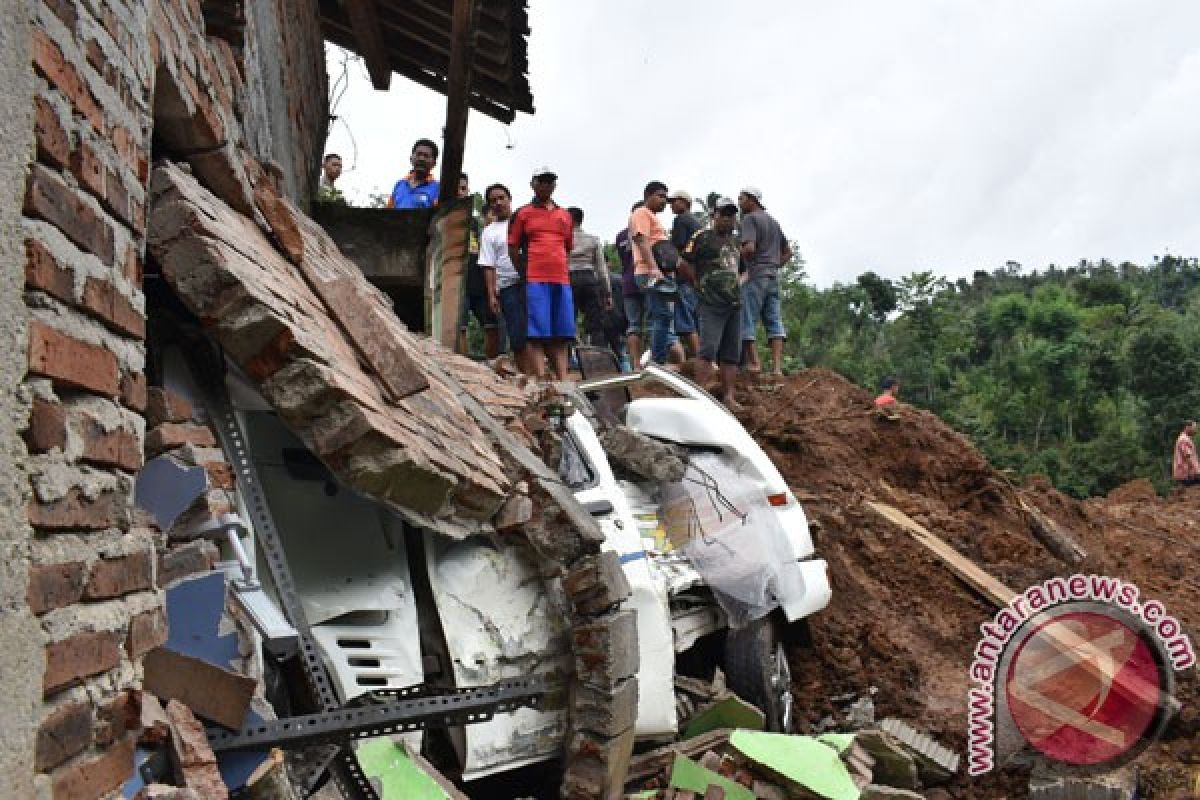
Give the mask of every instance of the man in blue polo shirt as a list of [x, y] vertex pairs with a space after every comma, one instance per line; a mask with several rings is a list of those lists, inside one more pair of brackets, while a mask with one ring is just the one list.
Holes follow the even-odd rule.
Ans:
[[440, 188], [439, 182], [431, 176], [438, 157], [438, 146], [430, 139], [418, 139], [413, 146], [410, 157], [411, 171], [395, 184], [388, 202], [388, 207], [398, 209], [430, 208], [437, 204]]

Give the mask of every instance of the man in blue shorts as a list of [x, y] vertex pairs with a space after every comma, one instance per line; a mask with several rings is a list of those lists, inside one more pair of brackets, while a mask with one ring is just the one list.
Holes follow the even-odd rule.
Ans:
[[525, 276], [528, 324], [527, 335], [534, 376], [544, 377], [546, 356], [550, 358], [552, 372], [557, 380], [566, 380], [568, 375], [568, 345], [576, 336], [575, 315], [568, 270], [568, 256], [573, 246], [573, 220], [566, 210], [558, 206], [552, 198], [557, 179], [555, 172], [547, 166], [535, 170], [531, 183], [535, 198], [516, 211], [509, 223], [508, 242], [511, 260]]
[[767, 213], [762, 203], [762, 191], [755, 187], [746, 187], [739, 192], [738, 203], [741, 212], [741, 256], [747, 267], [746, 278], [741, 290], [743, 315], [742, 336], [744, 344], [743, 365], [748, 371], [756, 372], [761, 370], [755, 345], [758, 322], [762, 321], [770, 346], [772, 361], [772, 374], [782, 376], [782, 355], [786, 332], [782, 319], [778, 274], [781, 266], [789, 261], [793, 255], [787, 239], [776, 220]]

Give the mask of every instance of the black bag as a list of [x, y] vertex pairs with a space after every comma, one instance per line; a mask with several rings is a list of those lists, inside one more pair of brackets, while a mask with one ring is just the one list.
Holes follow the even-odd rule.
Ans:
[[679, 257], [679, 253], [677, 249], [670, 240], [663, 240], [656, 243], [652, 246], [652, 252], [659, 270], [665, 273], [673, 273], [677, 268]]

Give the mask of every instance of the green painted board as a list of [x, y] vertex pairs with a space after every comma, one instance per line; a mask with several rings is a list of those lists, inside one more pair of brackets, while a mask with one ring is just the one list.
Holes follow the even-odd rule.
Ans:
[[812, 737], [738, 730], [731, 733], [730, 745], [750, 760], [787, 780], [800, 785], [819, 796], [834, 800], [858, 800], [860, 793], [836, 750]]
[[384, 736], [366, 741], [357, 748], [356, 754], [360, 765], [367, 776], [381, 780], [383, 788], [382, 797], [386, 800], [447, 800], [448, 796], [434, 780], [407, 756], [402, 748]]
[[669, 786], [698, 793], [702, 796], [708, 787], [715, 784], [724, 790], [726, 800], [754, 800], [754, 795], [752, 791], [729, 779], [709, 770], [682, 754], [677, 754], [673, 764]]
[[765, 718], [762, 712], [752, 705], [743, 701], [735, 695], [730, 695], [700, 711], [689, 721], [683, 737], [686, 740], [720, 728], [741, 728], [753, 730], [763, 730], [765, 726]]
[[828, 746], [833, 748], [839, 753], [845, 752], [853, 742], [855, 738], [855, 734], [843, 733], [826, 733], [817, 737], [819, 741]]

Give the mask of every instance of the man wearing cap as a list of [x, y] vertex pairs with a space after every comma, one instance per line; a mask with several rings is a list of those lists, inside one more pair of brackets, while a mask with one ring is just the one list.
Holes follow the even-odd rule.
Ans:
[[388, 200], [388, 207], [398, 209], [407, 209], [428, 208], [436, 205], [439, 197], [440, 183], [431, 176], [438, 157], [438, 146], [430, 139], [418, 139], [413, 145], [410, 157], [411, 171], [396, 183]]
[[[697, 334], [696, 306], [697, 302], [695, 285], [680, 273], [678, 277], [678, 297], [674, 305], [674, 331], [690, 356], [696, 356], [699, 346], [699, 338]], [[670, 238], [673, 245], [681, 253], [688, 243], [701, 227], [700, 221], [691, 211], [692, 199], [689, 193], [683, 190], [676, 190], [670, 193], [668, 200], [674, 216]]]
[[734, 232], [738, 207], [730, 198], [720, 198], [717, 203], [710, 228], [696, 232], [682, 250], [679, 270], [681, 276], [692, 280], [697, 290], [697, 320], [699, 328], [699, 346], [695, 369], [696, 381], [704, 387], [711, 377], [713, 362], [718, 363], [720, 376], [720, 399], [731, 411], [740, 409], [734, 398], [734, 386], [742, 349], [740, 294], [738, 271], [741, 246]]
[[511, 260], [525, 276], [526, 284], [528, 346], [534, 375], [539, 378], [544, 376], [546, 356], [550, 358], [552, 372], [557, 380], [566, 380], [568, 371], [567, 348], [576, 335], [575, 318], [568, 269], [568, 256], [573, 246], [573, 224], [571, 216], [551, 199], [558, 179], [551, 167], [540, 167], [534, 172], [531, 184], [534, 194], [533, 200], [515, 213], [510, 221], [508, 239]]
[[782, 352], [786, 333], [782, 322], [778, 274], [780, 266], [791, 259], [792, 252], [785, 236], [779, 225], [766, 211], [762, 203], [762, 191], [755, 187], [744, 187], [738, 195], [738, 204], [742, 212], [741, 229], [741, 254], [747, 268], [742, 290], [744, 366], [751, 371], [761, 370], [755, 345], [758, 321], [762, 320], [771, 348], [773, 375], [782, 376]]

